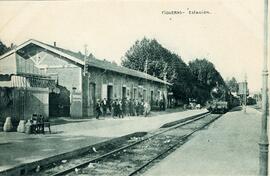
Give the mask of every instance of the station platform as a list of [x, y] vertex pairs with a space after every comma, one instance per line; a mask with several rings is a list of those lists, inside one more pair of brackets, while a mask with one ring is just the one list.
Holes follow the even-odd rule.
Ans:
[[109, 140], [118, 137], [130, 134], [136, 132], [146, 132], [157, 129], [164, 124], [206, 112], [206, 109], [202, 109], [198, 110], [190, 110], [149, 117], [126, 117], [123, 119], [119, 119], [107, 118], [100, 120], [93, 119], [83, 120], [79, 122], [70, 123], [59, 125], [51, 126], [52, 134], [31, 134], [31, 135], [15, 132], [0, 132], [0, 175], [7, 170], [31, 163], [46, 159], [57, 155], [62, 154]]
[[189, 141], [165, 158], [143, 174], [145, 176], [157, 176], [161, 175], [172, 176], [187, 176], [189, 175], [194, 176], [211, 175], [220, 176], [235, 175], [239, 176], [246, 175], [258, 175], [259, 171], [259, 145], [258, 145], [261, 127], [261, 113], [254, 109], [247, 107], [247, 114], [242, 111], [235, 111], [229, 112], [217, 120], [206, 129], [195, 133]]

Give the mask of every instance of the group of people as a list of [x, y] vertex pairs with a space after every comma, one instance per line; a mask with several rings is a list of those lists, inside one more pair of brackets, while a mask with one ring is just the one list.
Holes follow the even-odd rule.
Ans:
[[149, 115], [151, 108], [150, 109], [150, 104], [142, 99], [143, 100], [139, 101], [134, 99], [129, 99], [129, 100], [125, 98], [121, 100], [119, 99], [112, 100], [108, 100], [105, 98], [102, 100], [97, 100], [96, 107], [96, 117], [98, 120], [102, 114], [104, 117], [109, 113], [113, 118], [117, 117], [122, 118], [124, 118], [124, 116], [135, 116], [144, 115], [145, 117], [148, 115]]

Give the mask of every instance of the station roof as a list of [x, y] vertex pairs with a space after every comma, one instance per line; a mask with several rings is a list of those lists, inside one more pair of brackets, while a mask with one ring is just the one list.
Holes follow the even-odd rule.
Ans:
[[1, 56], [0, 55], [0, 60], [14, 53], [14, 52], [18, 52], [22, 55], [25, 55], [26, 58], [30, 57], [31, 53], [29, 50], [34, 46], [38, 46], [36, 47], [42, 48], [55, 54], [62, 56], [76, 64], [83, 66], [87, 63], [90, 67], [94, 67], [103, 69], [108, 70], [119, 73], [132, 76], [141, 78], [161, 83], [169, 85], [171, 85], [171, 84], [165, 81], [151, 75], [135, 70], [120, 66], [119, 66], [108, 61], [104, 60], [97, 59], [93, 57], [88, 57], [87, 61], [86, 62], [84, 61], [85, 55], [78, 53], [72, 51], [47, 44], [33, 39], [30, 39], [17, 47]]

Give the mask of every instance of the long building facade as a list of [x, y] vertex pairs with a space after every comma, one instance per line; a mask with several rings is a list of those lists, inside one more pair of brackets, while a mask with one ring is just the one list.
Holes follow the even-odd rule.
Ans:
[[[147, 101], [153, 106], [160, 100], [167, 102], [167, 89], [170, 83], [152, 76], [145, 73], [119, 66], [105, 60], [100, 60], [90, 56], [86, 56], [80, 53], [76, 53], [66, 49], [60, 48], [55, 45], [51, 45], [32, 39], [14, 49], [0, 57], [0, 74], [19, 75], [34, 75], [47, 78], [55, 81], [55, 86], [48, 86], [48, 99], [43, 103], [48, 105], [48, 110], [43, 114], [51, 117], [64, 116], [70, 116], [74, 118], [91, 117], [95, 115], [95, 105], [97, 101], [106, 98], [107, 100], [120, 99], [134, 99]], [[1, 88], [1, 80], [0, 85]]]

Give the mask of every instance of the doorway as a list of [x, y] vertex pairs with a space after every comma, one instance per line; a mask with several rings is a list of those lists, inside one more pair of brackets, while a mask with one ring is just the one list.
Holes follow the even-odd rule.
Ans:
[[126, 97], [126, 87], [122, 87], [122, 99], [125, 99]]
[[57, 88], [60, 91], [54, 92], [49, 93], [49, 116], [52, 117], [69, 117], [70, 115], [70, 91], [65, 87], [58, 85]]
[[155, 91], [151, 90], [150, 97], [150, 105], [153, 106], [154, 102], [154, 92]]
[[107, 88], [107, 100], [110, 102], [113, 98], [113, 86], [112, 85], [108, 85]]
[[143, 100], [146, 101], [147, 101], [147, 93], [146, 89], [143, 89]]

